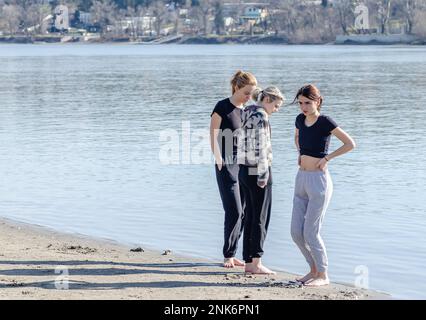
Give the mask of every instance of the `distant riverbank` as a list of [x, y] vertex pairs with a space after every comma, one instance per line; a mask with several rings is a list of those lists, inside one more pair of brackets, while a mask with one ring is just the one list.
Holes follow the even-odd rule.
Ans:
[[378, 41], [374, 39], [370, 41], [354, 41], [350, 39], [347, 41], [323, 41], [320, 39], [317, 41], [307, 41], [295, 42], [290, 40], [285, 36], [277, 35], [244, 35], [222, 36], [211, 35], [207, 36], [170, 36], [162, 38], [145, 37], [136, 41], [126, 36], [120, 37], [103, 38], [99, 36], [92, 36], [54, 35], [49, 35], [45, 36], [41, 35], [39, 36], [0, 36], [0, 43], [26, 44], [49, 43], [118, 43], [141, 44], [211, 44], [215, 45], [222, 44], [261, 44], [284, 45], [322, 45], [339, 44], [362, 45], [382, 45], [397, 44], [420, 45], [426, 45], [426, 39], [417, 39], [407, 42], [392, 41], [391, 43], [387, 41]]

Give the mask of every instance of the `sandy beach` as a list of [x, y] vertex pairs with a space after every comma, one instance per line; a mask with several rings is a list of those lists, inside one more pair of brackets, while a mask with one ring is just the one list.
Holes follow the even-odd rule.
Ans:
[[292, 274], [282, 273], [272, 276], [245, 275], [242, 268], [228, 269], [222, 268], [219, 262], [176, 255], [171, 247], [157, 252], [143, 248], [136, 250], [112, 241], [91, 238], [78, 235], [61, 233], [45, 228], [0, 218], [0, 299], [54, 299], [106, 299], [217, 300], [231, 299], [236, 300], [277, 300], [310, 299], [324, 300], [337, 299], [351, 300], [358, 299], [390, 299], [388, 295], [340, 284], [333, 284], [327, 287], [311, 288], [294, 286], [288, 283], [296, 277]]

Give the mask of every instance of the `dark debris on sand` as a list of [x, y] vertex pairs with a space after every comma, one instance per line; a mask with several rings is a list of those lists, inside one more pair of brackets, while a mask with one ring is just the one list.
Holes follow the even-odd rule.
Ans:
[[166, 250], [161, 254], [164, 255], [169, 255], [173, 252], [170, 250]]
[[64, 252], [71, 251], [75, 251], [82, 254], [86, 254], [93, 253], [97, 252], [97, 249], [88, 247], [83, 247], [79, 245], [75, 246], [76, 245], [66, 245], [59, 250]]

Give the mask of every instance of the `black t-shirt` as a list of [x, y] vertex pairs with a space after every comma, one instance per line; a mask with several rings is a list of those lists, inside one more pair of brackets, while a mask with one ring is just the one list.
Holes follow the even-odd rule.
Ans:
[[241, 121], [242, 109], [236, 107], [231, 103], [229, 98], [227, 98], [218, 102], [215, 107], [211, 114], [216, 113], [222, 118], [220, 129], [221, 129], [218, 138], [219, 145], [221, 146], [221, 153], [222, 157], [226, 163], [235, 163], [237, 152], [238, 140], [237, 142], [238, 133], [241, 127]]
[[318, 158], [324, 158], [328, 153], [328, 149], [330, 141], [331, 135], [331, 131], [338, 127], [337, 123], [332, 119], [325, 115], [320, 115], [315, 123], [309, 127], [305, 125], [306, 116], [302, 113], [297, 116], [295, 123], [297, 129], [299, 129], [299, 137], [300, 155], [306, 155]]

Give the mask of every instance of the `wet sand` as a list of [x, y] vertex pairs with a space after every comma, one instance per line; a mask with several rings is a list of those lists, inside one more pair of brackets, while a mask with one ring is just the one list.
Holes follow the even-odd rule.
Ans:
[[245, 275], [242, 267], [231, 269], [224, 269], [219, 262], [176, 255], [171, 248], [164, 248], [164, 251], [141, 250], [131, 251], [131, 248], [109, 240], [95, 239], [78, 235], [61, 233], [45, 228], [0, 218], [0, 299], [35, 299], [39, 300], [78, 299], [134, 299], [177, 300], [274, 300], [313, 299], [319, 300], [391, 299], [389, 295], [340, 284], [332, 284], [326, 287], [317, 288], [297, 287], [288, 282], [294, 280], [295, 275], [280, 272], [274, 276]]

